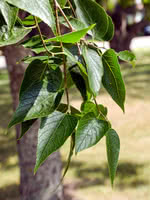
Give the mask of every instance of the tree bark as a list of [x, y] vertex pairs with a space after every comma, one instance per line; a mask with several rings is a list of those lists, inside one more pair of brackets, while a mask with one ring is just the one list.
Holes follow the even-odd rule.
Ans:
[[[45, 163], [41, 166], [36, 175], [34, 175], [33, 171], [35, 163], [36, 155], [37, 133], [39, 126], [39, 122], [37, 121], [26, 134], [21, 140], [17, 141], [17, 146], [19, 158], [20, 172], [21, 176], [20, 181], [20, 188], [21, 200], [63, 200], [63, 189], [61, 185], [57, 191], [53, 193], [52, 192], [59, 182], [61, 177], [61, 171], [62, 165], [59, 152], [56, 152], [51, 155]], [[8, 69], [10, 80], [10, 84], [11, 92], [13, 100], [13, 109], [15, 110], [18, 104], [18, 95], [25, 68], [24, 63], [16, 64], [19, 60], [28, 54], [28, 53], [23, 47], [19, 46], [15, 47], [16, 46], [9, 46], [2, 49], [5, 56], [6, 56]], [[16, 136], [18, 139], [20, 132], [20, 128], [19, 124], [16, 128]]]

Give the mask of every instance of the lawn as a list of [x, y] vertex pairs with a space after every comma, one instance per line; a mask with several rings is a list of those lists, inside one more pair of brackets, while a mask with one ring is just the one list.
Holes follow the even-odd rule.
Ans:
[[[69, 188], [68, 192], [71, 196], [75, 196], [77, 200], [138, 200], [150, 200], [150, 125], [149, 121], [150, 105], [150, 50], [145, 51], [144, 49], [135, 51], [138, 59], [136, 68], [134, 69], [129, 65], [122, 65], [122, 70], [127, 90], [126, 109], [125, 115], [120, 109], [103, 90], [102, 94], [98, 98], [98, 102], [103, 104], [109, 108], [109, 118], [112, 122], [114, 128], [120, 136], [121, 144], [121, 148], [120, 159], [114, 189], [111, 188], [108, 173], [105, 145], [105, 137], [100, 141], [98, 145], [81, 153], [73, 158], [69, 171], [64, 180], [65, 188]], [[0, 72], [0, 117], [1, 115], [0, 125], [0, 200], [19, 200], [19, 194], [18, 190], [19, 180], [19, 173], [18, 162], [15, 143], [15, 133], [13, 128], [9, 133], [7, 137], [5, 134], [7, 124], [12, 114], [10, 93], [8, 85], [9, 84], [7, 72], [4, 70]], [[68, 153], [69, 143], [68, 141], [61, 150], [63, 163], [65, 164]], [[78, 94], [74, 95], [74, 90], [70, 98], [75, 107], [80, 107], [80, 101]]]

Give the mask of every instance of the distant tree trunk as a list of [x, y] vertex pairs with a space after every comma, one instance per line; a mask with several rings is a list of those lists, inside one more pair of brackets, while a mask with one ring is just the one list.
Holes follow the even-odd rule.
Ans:
[[[58, 190], [53, 194], [52, 191], [57, 185], [59, 183], [61, 175], [61, 169], [62, 165], [59, 152], [53, 153], [48, 159], [40, 168], [36, 175], [34, 177], [33, 171], [35, 163], [36, 155], [37, 132], [39, 126], [39, 122], [36, 122], [32, 127], [21, 140], [17, 141], [17, 146], [19, 158], [19, 161], [21, 176], [20, 186], [21, 200], [63, 200], [63, 190], [61, 185]], [[13, 100], [13, 109], [16, 109], [18, 102], [18, 94], [20, 85], [22, 80], [25, 67], [23, 63], [19, 64], [16, 64], [20, 59], [27, 55], [27, 53], [22, 46], [17, 47], [13, 46], [9, 46], [2, 49], [5, 56], [6, 56], [10, 80], [10, 84], [11, 92]], [[20, 132], [20, 128], [19, 124], [16, 128], [16, 134], [18, 139]]]
[[110, 43], [111, 48], [115, 49], [117, 52], [125, 50], [130, 50], [130, 46], [131, 42], [132, 39], [137, 36], [144, 31], [144, 27], [149, 23], [148, 21], [144, 19], [140, 22], [138, 23], [134, 23], [131, 25], [130, 26], [127, 22], [127, 15], [130, 14], [134, 15], [136, 12], [137, 11], [135, 6], [133, 6], [125, 8], [122, 7], [118, 4], [116, 7], [116, 8], [113, 13], [110, 14], [112, 18], [115, 25], [115, 32], [114, 37]]

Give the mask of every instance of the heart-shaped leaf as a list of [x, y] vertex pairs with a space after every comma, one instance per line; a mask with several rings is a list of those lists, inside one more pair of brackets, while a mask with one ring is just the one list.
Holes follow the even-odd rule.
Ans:
[[68, 114], [62, 113], [58, 111], [56, 111], [52, 113], [52, 114], [45, 118], [43, 118], [42, 117], [41, 124], [38, 135], [37, 155], [36, 164], [34, 171], [36, 174], [36, 172], [40, 166], [46, 159], [49, 155], [60, 148], [71, 134], [72, 134], [77, 124], [77, 119], [73, 116]]
[[109, 170], [110, 177], [112, 186], [113, 186], [114, 180], [116, 173], [118, 162], [119, 155], [120, 149], [120, 142], [119, 137], [115, 130], [111, 129], [110, 128], [106, 134], [106, 143], [107, 151], [107, 155]]
[[108, 129], [108, 124], [106, 121], [97, 119], [94, 115], [93, 113], [89, 113], [84, 116], [84, 117], [80, 119], [77, 129], [75, 137], [75, 149], [76, 153], [77, 153], [83, 150], [93, 146], [99, 142], [99, 141], [105, 134]]

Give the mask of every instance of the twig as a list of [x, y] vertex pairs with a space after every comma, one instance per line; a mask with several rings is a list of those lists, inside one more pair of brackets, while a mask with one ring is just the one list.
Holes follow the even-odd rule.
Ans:
[[54, 56], [52, 52], [48, 52], [50, 51], [48, 50], [43, 38], [40, 28], [38, 24], [38, 22], [37, 17], [34, 17], [35, 23], [37, 28], [40, 35], [40, 36], [43, 46], [45, 49], [49, 57], [50, 54], [50, 56]]
[[93, 97], [95, 103], [98, 111], [100, 115], [102, 115], [107, 122], [108, 120], [104, 114], [102, 113], [99, 107], [95, 97]]
[[55, 2], [55, 6], [57, 10], [57, 7], [63, 16], [66, 22], [71, 30], [72, 31], [74, 31], [74, 29], [68, 19], [60, 6], [57, 2], [56, 0]]
[[[63, 55], [63, 61], [64, 75], [64, 85], [67, 101], [68, 109], [70, 112], [70, 105], [69, 96], [67, 84], [67, 69], [65, 55], [63, 54], [62, 57]], [[57, 8], [59, 9], [60, 6], [59, 5], [56, 0], [53, 0], [54, 2], [55, 15], [56, 19], [56, 24], [57, 34], [60, 35], [61, 35], [60, 25], [59, 24], [59, 20]], [[63, 52], [64, 53], [63, 44], [64, 43], [60, 42], [61, 50], [62, 48], [62, 54]]]
[[75, 18], [77, 17], [77, 16], [73, 7], [70, 1], [71, 0], [67, 0], [68, 3], [70, 7]]

